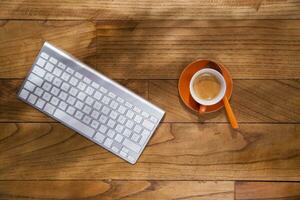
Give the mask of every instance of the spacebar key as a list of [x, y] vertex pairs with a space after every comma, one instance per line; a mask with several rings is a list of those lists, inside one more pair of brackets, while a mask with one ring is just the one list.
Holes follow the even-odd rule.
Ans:
[[83, 134], [88, 137], [92, 137], [94, 135], [95, 131], [81, 122], [64, 112], [59, 109], [56, 109], [54, 116], [63, 122], [67, 125], [79, 132]]

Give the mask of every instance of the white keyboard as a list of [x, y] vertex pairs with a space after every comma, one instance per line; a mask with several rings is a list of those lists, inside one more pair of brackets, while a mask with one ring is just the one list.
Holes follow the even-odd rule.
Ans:
[[164, 111], [132, 92], [82, 63], [63, 51], [46, 42], [45, 42], [18, 94], [19, 98], [37, 109], [76, 131], [87, 138], [129, 162], [133, 164], [136, 162], [158, 125], [164, 114]]

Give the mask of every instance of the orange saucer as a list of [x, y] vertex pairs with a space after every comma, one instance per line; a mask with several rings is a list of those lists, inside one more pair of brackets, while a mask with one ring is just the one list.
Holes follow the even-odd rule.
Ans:
[[[190, 94], [189, 84], [192, 77], [195, 73], [201, 69], [209, 67], [214, 69], [220, 72], [223, 76], [225, 80], [227, 88], [226, 91], [225, 95], [226, 95], [228, 99], [230, 99], [232, 92], [233, 87], [232, 83], [232, 79], [230, 74], [228, 70], [222, 65], [210, 60], [197, 60], [190, 64], [183, 70], [179, 79], [178, 87], [179, 93], [180, 96], [185, 105], [191, 109], [192, 110], [198, 113], [199, 111], [199, 104], [194, 100]], [[222, 99], [221, 101], [216, 104], [209, 106], [207, 106], [205, 113], [208, 113], [216, 111], [220, 109], [224, 106]]]

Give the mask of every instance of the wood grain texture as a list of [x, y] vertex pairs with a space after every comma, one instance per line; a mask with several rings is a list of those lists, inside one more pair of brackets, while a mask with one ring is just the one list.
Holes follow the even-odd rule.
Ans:
[[178, 79], [184, 67], [193, 61], [201, 58], [212, 59], [224, 64], [230, 71], [233, 77], [237, 79], [289, 79], [300, 78], [300, 20], [206, 20], [196, 21], [186, 20], [179, 20], [175, 21], [129, 21], [97, 22], [97, 61], [98, 69], [113, 78], [154, 79]]
[[[231, 103], [238, 120], [241, 123], [300, 123], [300, 108], [299, 104], [300, 100], [300, 80], [235, 80], [234, 91]], [[228, 122], [225, 112], [223, 109], [215, 113], [206, 115], [200, 117], [186, 108], [181, 101], [178, 95], [177, 86], [177, 81], [173, 80], [122, 80], [120, 83], [131, 89], [165, 110], [166, 114], [163, 120], [165, 122]], [[0, 122], [51, 122], [54, 121], [16, 98], [16, 94], [21, 84], [22, 80], [6, 80], [0, 80]]]
[[[23, 80], [14, 80], [0, 79], [0, 122], [8, 122], [6, 121], [15, 122], [54, 122], [54, 120], [37, 110], [33, 108], [29, 105], [17, 98], [17, 93], [22, 84]], [[120, 80], [119, 83], [128, 88], [132, 90], [141, 96], [147, 99], [148, 97], [148, 82], [139, 80]]]
[[300, 182], [295, 183], [291, 182], [237, 182], [235, 188], [235, 199], [238, 200], [271, 200], [269, 199], [276, 200], [299, 200], [300, 198]]
[[295, 0], [291, 1], [279, 0], [247, 0], [243, 1], [221, 0], [207, 1], [203, 0], [199, 1], [192, 0], [182, 1], [174, 0], [163, 2], [156, 0], [149, 1], [145, 0], [140, 1], [128, 0], [123, 1], [121, 0], [112, 1], [106, 0], [88, 0], [83, 2], [72, 0], [48, 0], [44, 1], [32, 0], [18, 0], [12, 1], [6, 0], [2, 0], [0, 4], [1, 9], [0, 18], [3, 19], [57, 19], [61, 20], [72, 19], [98, 19], [102, 20], [121, 19], [139, 19], [143, 20], [152, 19], [275, 19], [300, 19], [299, 8], [299, 1]]
[[87, 63], [93, 65], [93, 56], [95, 56], [96, 48], [96, 28], [94, 23], [86, 21], [34, 21], [10, 20], [6, 21], [2, 20], [0, 23], [0, 78], [20, 78], [25, 77], [41, 47], [45, 41], [48, 41], [70, 53]]
[[75, 199], [90, 199], [113, 200], [145, 199], [146, 200], [157, 199], [161, 200], [168, 199], [207, 200], [216, 200], [214, 199], [230, 200], [234, 200], [234, 183], [225, 181], [219, 182], [178, 181], [0, 181], [0, 198], [13, 199]]
[[282, 124], [262, 125], [254, 124], [241, 124], [239, 131], [233, 131], [229, 125], [213, 124], [179, 123], [170, 124], [166, 123], [162, 124], [156, 132], [137, 163], [133, 165], [129, 164], [60, 124], [54, 123], [27, 123], [23, 124], [1, 123], [0, 146], [0, 180], [47, 180], [84, 179], [149, 180], [255, 180], [300, 181], [300, 175], [300, 142], [300, 125]]

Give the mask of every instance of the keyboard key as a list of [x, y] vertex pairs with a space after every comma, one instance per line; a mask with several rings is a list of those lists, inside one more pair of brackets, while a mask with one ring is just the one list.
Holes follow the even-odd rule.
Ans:
[[45, 82], [42, 87], [44, 90], [49, 91], [50, 91], [51, 87], [52, 87], [51, 84], [50, 84], [47, 82]]
[[104, 141], [105, 137], [102, 133], [99, 132], [98, 131], [94, 137], [95, 140], [101, 143]]
[[76, 108], [81, 110], [82, 109], [84, 105], [81, 101], [77, 100], [75, 104], [75, 106]]
[[103, 103], [107, 105], [108, 105], [109, 101], [110, 103], [110, 98], [106, 96], [104, 96], [101, 101]]
[[86, 105], [85, 105], [83, 109], [83, 112], [87, 114], [89, 114], [91, 111], [92, 110], [91, 107], [90, 107]]
[[60, 62], [58, 63], [58, 67], [59, 67], [64, 70], [66, 67], [66, 65]]
[[141, 134], [143, 136], [148, 137], [150, 135], [150, 131], [149, 131], [145, 129], [144, 129]]
[[73, 77], [72, 76], [69, 82], [71, 85], [76, 86], [78, 82], [78, 79], [77, 79]]
[[101, 86], [100, 91], [105, 94], [106, 92], [107, 94], [107, 89], [103, 87], [102, 88]]
[[70, 77], [70, 75], [68, 73], [64, 72], [63, 73], [61, 77], [64, 81], [68, 81]]
[[115, 146], [113, 146], [112, 149], [114, 152], [118, 153], [120, 149]]
[[114, 120], [110, 119], [109, 120], [107, 123], [107, 126], [111, 127], [109, 128], [114, 128], [114, 127], [116, 123]]
[[26, 100], [29, 94], [29, 92], [27, 90], [23, 89], [21, 90], [23, 91], [21, 91], [19, 96], [23, 99], [25, 99]]
[[37, 87], [34, 92], [34, 94], [35, 94], [40, 97], [42, 96], [43, 92], [43, 90], [42, 89]]
[[148, 120], [144, 120], [142, 124], [143, 126], [151, 131], [154, 127], [155, 125], [151, 122]]
[[93, 88], [98, 89], [100, 87], [98, 83], [94, 82], [92, 82], [92, 87], [95, 87]]
[[57, 87], [53, 86], [50, 92], [52, 94], [56, 96], [58, 95], [59, 91], [60, 91]]
[[45, 92], [42, 97], [44, 100], [49, 101], [52, 95], [46, 92]]
[[54, 64], [57, 64], [58, 61], [56, 61], [58, 60], [52, 57], [50, 57], [49, 61]]
[[117, 101], [121, 103], [124, 103], [124, 99], [120, 98], [122, 97], [117, 97]]
[[126, 118], [122, 115], [120, 115], [117, 121], [121, 124], [124, 124], [126, 120]]
[[114, 130], [110, 129], [109, 129], [107, 133], [107, 134], [110, 138], [114, 138], [115, 133], [116, 134]]
[[91, 122], [91, 118], [88, 116], [84, 116], [83, 121], [84, 123], [89, 124]]
[[66, 92], [69, 90], [70, 86], [69, 84], [64, 82], [61, 86], [61, 89], [65, 91]]
[[140, 135], [139, 135], [135, 133], [134, 133], [131, 138], [133, 141], [137, 142], [140, 137]]
[[158, 120], [153, 116], [151, 116], [150, 119], [152, 122], [156, 123]]
[[120, 143], [122, 142], [120, 141], [122, 141], [124, 137], [122, 135], [118, 134], [117, 134], [115, 138], [116, 141]]
[[101, 125], [99, 129], [100, 132], [102, 133], [106, 133], [107, 129], [108, 128], [104, 125]]
[[54, 78], [53, 84], [58, 87], [60, 87], [61, 83], [62, 85], [62, 80], [61, 80], [58, 78]]
[[54, 67], [54, 65], [50, 63], [47, 63], [45, 67], [46, 70], [50, 72], [52, 72], [52, 71]]
[[128, 120], [125, 125], [127, 128], [131, 129], [133, 127], [134, 123], [133, 121], [129, 120]]
[[141, 122], [143, 118], [139, 115], [136, 115], [134, 119], [134, 120], [136, 123], [140, 123]]
[[141, 111], [141, 109], [137, 107], [134, 107], [133, 110], [138, 113], [142, 112]]
[[53, 74], [59, 77], [62, 73], [62, 70], [56, 67], [53, 72]]
[[74, 97], [70, 96], [69, 96], [66, 102], [71, 105], [75, 105], [74, 104], [76, 100]]
[[66, 111], [66, 112], [72, 116], [75, 112], [76, 110], [74, 107], [70, 106], [69, 106]]
[[94, 91], [94, 89], [92, 87], [88, 86], [85, 92], [89, 95], [92, 95]]
[[94, 97], [96, 100], [100, 100], [102, 96], [102, 94], [100, 92], [96, 91], [94, 95]]
[[78, 89], [77, 89], [73, 87], [72, 87], [70, 91], [69, 92], [71, 95], [76, 96], [78, 92]]
[[110, 92], [108, 94], [109, 97], [113, 98], [117, 97], [116, 96], [114, 93]]
[[76, 111], [75, 116], [77, 119], [81, 120], [84, 114], [80, 111]]
[[129, 137], [130, 137], [130, 136], [132, 132], [132, 131], [126, 128], [123, 133], [124, 136]]
[[91, 114], [91, 115], [94, 119], [98, 119], [98, 118], [100, 114], [98, 111], [94, 110], [93, 110]]
[[49, 57], [49, 55], [44, 52], [42, 52], [41, 55], [41, 57], [47, 60]]
[[24, 88], [25, 88], [29, 91], [33, 92], [36, 86], [29, 81], [26, 81], [25, 86], [24, 84]]
[[62, 100], [65, 101], [68, 95], [66, 94], [68, 93], [66, 93], [62, 91], [61, 91], [58, 97]]
[[67, 106], [67, 104], [65, 102], [61, 101], [59, 105], [59, 107], [61, 110], [65, 110]]
[[126, 112], [127, 108], [121, 105], [120, 106], [118, 109], [118, 113], [119, 111], [122, 115], [123, 114]]
[[41, 78], [32, 73], [31, 73], [28, 78], [28, 80], [29, 80], [36, 85], [40, 87], [42, 85], [43, 81]]
[[56, 106], [57, 104], [58, 106], [59, 100], [59, 99], [55, 97], [52, 97], [51, 101], [49, 102], [52, 104]]
[[84, 90], [86, 86], [86, 84], [82, 82], [79, 82], [78, 86], [77, 86], [80, 90], [84, 91]]
[[98, 128], [99, 124], [99, 122], [95, 121], [94, 119], [91, 124], [92, 127], [96, 129]]
[[61, 109], [56, 109], [54, 116], [66, 124], [82, 134], [86, 136], [91, 137], [94, 135], [95, 132], [96, 131], [91, 128], [87, 126], [83, 123], [69, 115], [63, 111], [59, 110]]
[[92, 98], [88, 96], [85, 101], [86, 104], [91, 105], [93, 104], [94, 100], [93, 98], [92, 100]]
[[98, 109], [96, 110], [101, 110], [99, 109], [103, 106], [98, 102], [95, 102], [93, 106], [93, 108]]
[[92, 81], [90, 79], [86, 77], [84, 77], [83, 81], [88, 84], [91, 84]]
[[127, 157], [127, 153], [126, 153], [122, 151], [121, 150], [120, 155], [125, 158]]
[[40, 99], [38, 99], [35, 105], [39, 108], [42, 109], [46, 102], [44, 100]]
[[66, 71], [72, 75], [74, 72], [74, 70], [69, 67], [67, 67]]
[[104, 115], [101, 115], [99, 119], [100, 122], [104, 124], [105, 124], [108, 118]]
[[137, 133], [140, 133], [142, 131], [142, 127], [140, 125], [136, 124], [133, 130]]
[[122, 151], [126, 153], [126, 154], [130, 152], [129, 151], [125, 146], [124, 148], [123, 146]]
[[83, 101], [84, 101], [84, 100], [87, 95], [85, 93], [81, 92], [79, 92], [79, 95], [78, 93], [77, 98]]
[[111, 111], [110, 115], [109, 115], [112, 119], [116, 119], [118, 115], [118, 113], [114, 111]]
[[47, 72], [43, 69], [37, 66], [34, 66], [32, 72], [33, 72], [40, 77], [44, 77], [44, 76], [46, 73]]
[[133, 118], [134, 114], [135, 113], [130, 110], [128, 110], [128, 112], [126, 114], [127, 117], [131, 119]]
[[104, 143], [105, 146], [109, 148], [110, 148], [113, 142], [113, 140], [109, 138], [106, 138], [106, 139]]
[[52, 105], [48, 103], [46, 103], [45, 107], [43, 109], [44, 111], [52, 115], [55, 109], [56, 108]]
[[123, 126], [119, 124], [118, 124], [115, 129], [117, 132], [121, 133], [124, 128], [124, 126]]
[[37, 65], [38, 65], [42, 67], [44, 67], [44, 66], [46, 62], [47, 61], [41, 58], [38, 58], [37, 63], [36, 61]]
[[127, 108], [132, 108], [133, 106], [131, 103], [127, 102], [126, 101], [125, 106], [129, 107]]
[[32, 104], [36, 104], [35, 103], [37, 99], [37, 96], [33, 94], [30, 94], [27, 100], [28, 101]]
[[50, 82], [52, 82], [52, 81], [54, 77], [52, 74], [48, 73], [47, 73], [45, 77], [46, 80]]
[[81, 79], [83, 78], [83, 75], [81, 73], [77, 72], [76, 71], [75, 76], [76, 78]]
[[116, 109], [119, 104], [115, 101], [112, 101], [110, 105], [110, 106], [112, 109]]
[[141, 147], [130, 140], [129, 141], [126, 137], [124, 141], [123, 140], [123, 145], [129, 149], [137, 153], [139, 153], [139, 152], [141, 149]]
[[104, 113], [105, 115], [109, 115], [108, 114], [110, 111], [111, 110], [107, 107], [105, 105], [102, 109], [102, 113]]

